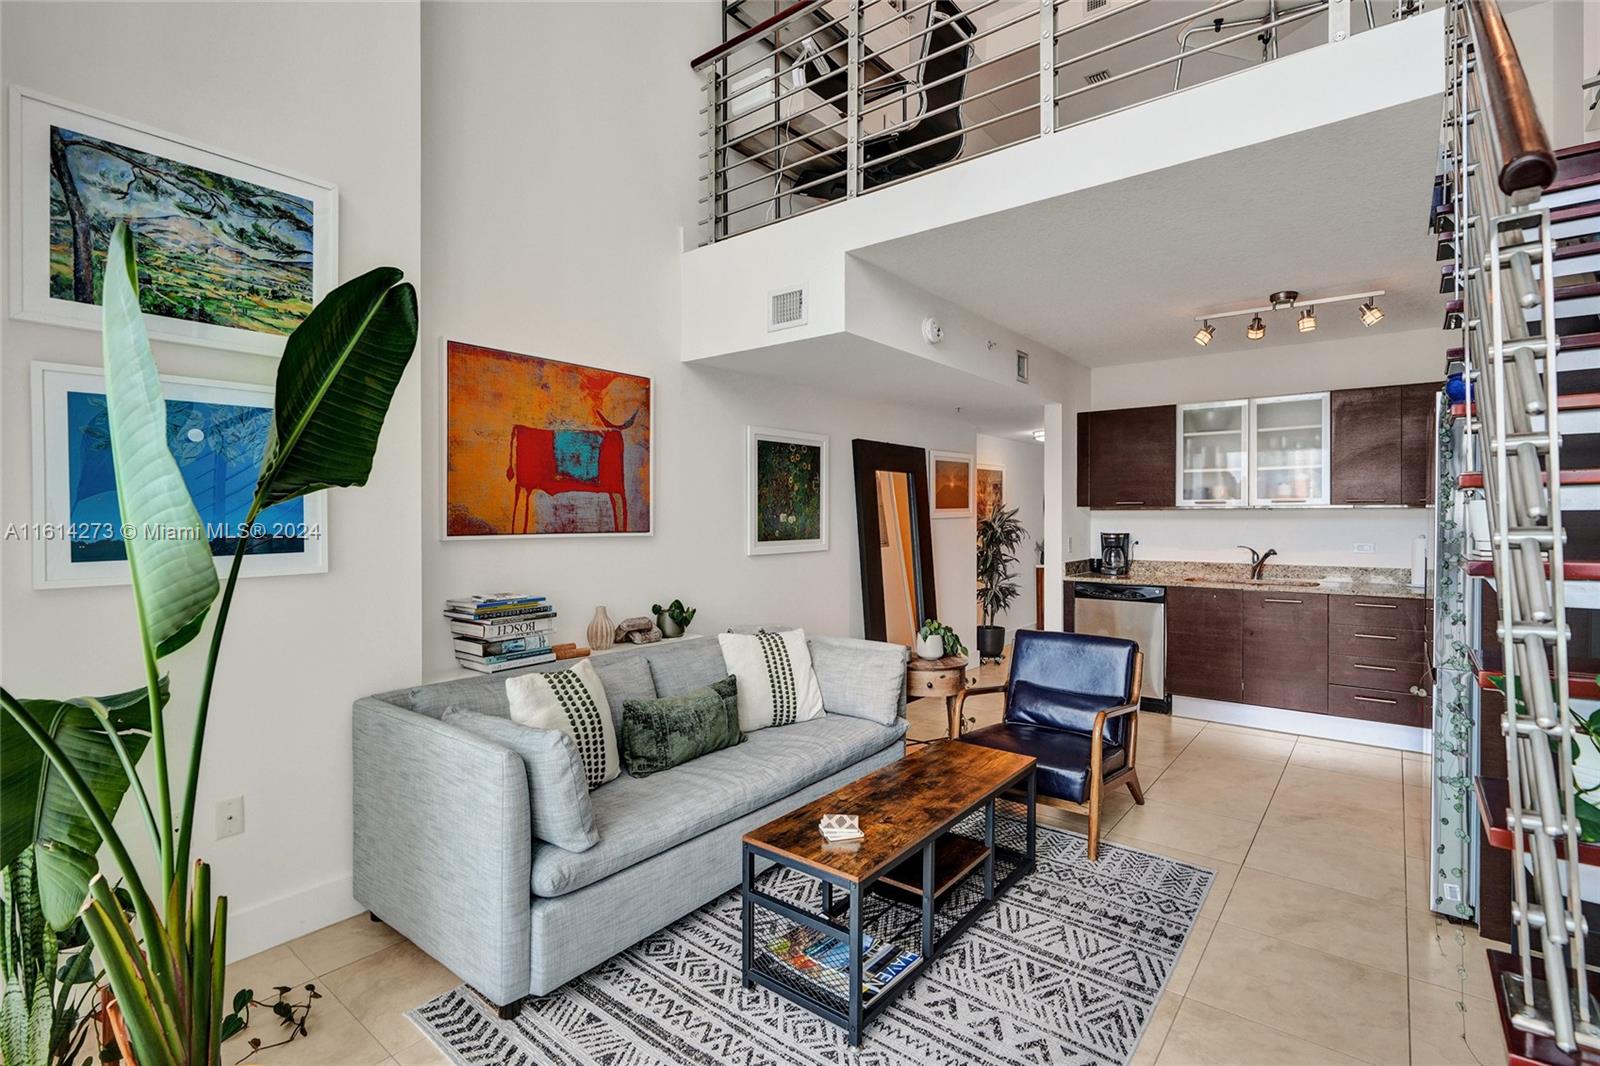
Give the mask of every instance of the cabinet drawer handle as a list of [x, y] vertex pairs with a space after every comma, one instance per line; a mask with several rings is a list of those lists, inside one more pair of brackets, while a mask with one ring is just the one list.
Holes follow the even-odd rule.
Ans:
[[1356, 633], [1351, 636], [1362, 639], [1372, 639], [1388, 641], [1395, 641], [1399, 639], [1396, 635], [1387, 635], [1360, 633]]
[[1353, 606], [1365, 608], [1388, 609], [1398, 609], [1398, 605], [1378, 603], [1356, 602]]
[[1371, 703], [1390, 705], [1396, 705], [1397, 701], [1393, 699], [1387, 699], [1358, 695], [1354, 695], [1352, 698], [1357, 701]]
[[1264, 598], [1263, 603], [1292, 604], [1302, 604], [1304, 600], [1298, 599], [1274, 598]]
[[1139, 500], [1118, 500], [1114, 502], [1113, 506], [1134, 505], [1143, 505], [1145, 501]]
[[1388, 672], [1397, 672], [1398, 668], [1384, 666], [1353, 663], [1352, 667], [1356, 669], [1373, 671]]
[[1381, 498], [1352, 498], [1348, 500], [1348, 504], [1373, 504], [1387, 502]]

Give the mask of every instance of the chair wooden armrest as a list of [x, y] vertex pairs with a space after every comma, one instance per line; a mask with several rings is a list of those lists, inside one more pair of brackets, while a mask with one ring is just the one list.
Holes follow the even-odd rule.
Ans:
[[976, 685], [965, 688], [955, 696], [955, 711], [953, 717], [953, 726], [950, 735], [950, 739], [959, 739], [960, 725], [964, 720], [964, 705], [967, 698], [972, 695], [982, 695], [1003, 692], [1007, 686], [1003, 683], [990, 683], [992, 684]]

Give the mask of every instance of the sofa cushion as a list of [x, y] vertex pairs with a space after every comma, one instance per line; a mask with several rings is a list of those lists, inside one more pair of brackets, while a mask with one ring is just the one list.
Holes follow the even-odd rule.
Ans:
[[562, 732], [521, 725], [509, 719], [450, 706], [442, 715], [445, 723], [482, 736], [520, 755], [526, 765], [532, 830], [536, 839], [578, 853], [594, 845], [599, 839], [594, 823], [587, 778], [575, 744]]
[[648, 662], [642, 655], [611, 654], [592, 656], [591, 660], [604, 688], [614, 724], [620, 726], [624, 704], [629, 700], [649, 700], [658, 697]]
[[577, 747], [591, 790], [617, 777], [621, 770], [615, 723], [603, 686], [596, 671], [587, 658], [581, 658], [569, 669], [525, 675], [506, 680], [511, 720], [527, 726], [558, 730], [570, 736]]
[[738, 725], [736, 679], [730, 675], [712, 686], [673, 697], [627, 701], [619, 731], [619, 745], [624, 766], [630, 775], [642, 777], [661, 772], [718, 750], [736, 745], [743, 739]]
[[642, 779], [624, 775], [589, 794], [600, 842], [580, 855], [547, 845], [536, 845], [532, 861], [532, 889], [536, 896], [551, 897], [572, 892], [788, 795], [901, 741], [907, 724], [901, 719], [888, 726], [845, 716], [827, 716], [793, 725], [771, 728], [748, 735], [745, 742]]
[[812, 663], [826, 712], [862, 718], [884, 725], [892, 725], [898, 715], [905, 691], [908, 650], [902, 645], [846, 638], [814, 637], [809, 641]]
[[730, 674], [717, 641], [709, 638], [679, 638], [647, 646], [643, 656], [648, 660], [656, 696], [671, 697], [715, 684]]
[[823, 700], [812, 665], [809, 648], [804, 631], [798, 629], [775, 633], [763, 633], [751, 635], [723, 633], [718, 636], [723, 657], [730, 672], [737, 677], [740, 726], [746, 733], [774, 726], [783, 726], [816, 718], [824, 714]]

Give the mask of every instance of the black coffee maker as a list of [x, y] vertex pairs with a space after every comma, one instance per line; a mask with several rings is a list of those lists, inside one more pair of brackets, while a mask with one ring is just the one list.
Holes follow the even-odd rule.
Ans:
[[1128, 575], [1131, 558], [1131, 533], [1101, 533], [1100, 557], [1091, 561], [1091, 570], [1102, 575], [1119, 577]]

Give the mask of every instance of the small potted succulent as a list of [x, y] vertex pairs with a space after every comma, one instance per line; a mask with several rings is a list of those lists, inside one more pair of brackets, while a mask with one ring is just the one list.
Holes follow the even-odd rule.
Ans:
[[680, 599], [674, 599], [665, 609], [659, 604], [653, 604], [652, 609], [656, 623], [664, 638], [672, 638], [681, 637], [692, 621], [696, 613], [695, 609], [686, 607]]
[[956, 632], [946, 625], [935, 619], [929, 619], [924, 621], [917, 637], [914, 650], [919, 659], [935, 660], [950, 656], [966, 655], [967, 649]]

